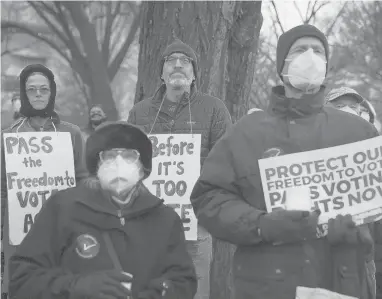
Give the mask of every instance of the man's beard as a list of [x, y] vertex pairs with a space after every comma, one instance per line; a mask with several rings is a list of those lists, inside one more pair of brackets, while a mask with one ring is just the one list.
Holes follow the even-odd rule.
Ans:
[[192, 83], [192, 79], [187, 78], [183, 73], [180, 73], [184, 76], [178, 76], [180, 75], [173, 76], [174, 74], [171, 75], [168, 79], [168, 83], [173, 89], [178, 90], [190, 87]]

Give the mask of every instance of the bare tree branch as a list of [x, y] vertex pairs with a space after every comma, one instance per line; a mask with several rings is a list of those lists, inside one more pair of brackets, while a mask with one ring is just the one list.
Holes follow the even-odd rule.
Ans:
[[29, 4], [35, 11], [40, 17], [47, 25], [57, 36], [67, 47], [69, 47], [69, 43], [67, 37], [61, 32], [59, 28], [58, 28], [46, 17], [42, 11], [37, 5], [38, 4], [32, 1], [28, 1]]
[[328, 37], [329, 37], [333, 30], [337, 22], [341, 17], [345, 10], [347, 3], [348, 2], [345, 2], [342, 7], [337, 14], [333, 20], [331, 24], [327, 29], [325, 34], [327, 38]]
[[119, 69], [119, 68], [123, 61], [130, 46], [134, 40], [136, 34], [140, 26], [140, 25], [142, 10], [140, 10], [140, 13], [134, 17], [134, 19], [131, 25], [129, 33], [123, 45], [119, 51], [118, 53], [110, 64], [108, 68], [108, 72], [110, 80], [111, 81], [113, 80]]
[[297, 3], [295, 2], [297, 1], [293, 1], [293, 3], [300, 17], [302, 22], [304, 23], [304, 21], [305, 21], [301, 11]]
[[29, 35], [37, 39], [46, 43], [68, 62], [69, 64], [71, 63], [70, 59], [65, 53], [56, 43], [49, 39], [36, 32], [29, 27], [23, 24], [17, 23], [19, 22], [6, 21], [2, 21], [1, 24], [2, 29], [7, 30], [5, 29], [10, 29], [12, 28], [22, 33], [24, 33]]
[[113, 13], [112, 10], [112, 3], [114, 2], [108, 2], [109, 5], [107, 7], [106, 19], [105, 32], [102, 45], [102, 54], [106, 65], [108, 65], [110, 57], [110, 44], [112, 28], [114, 22], [119, 12], [120, 12], [121, 2], [118, 2], [114, 11]]
[[273, 7], [276, 18], [277, 23], [279, 26], [283, 34], [285, 32], [284, 28], [281, 22], [279, 15], [278, 10], [274, 1], [271, 1], [272, 7]]

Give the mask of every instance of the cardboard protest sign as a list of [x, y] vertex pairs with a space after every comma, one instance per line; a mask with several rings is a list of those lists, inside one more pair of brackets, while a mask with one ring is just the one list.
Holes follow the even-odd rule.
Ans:
[[355, 297], [353, 297], [341, 294], [324, 289], [320, 288], [312, 288], [302, 287], [298, 286], [296, 290], [296, 299], [358, 299]]
[[382, 135], [365, 141], [329, 148], [281, 156], [259, 160], [259, 164], [266, 205], [268, 212], [278, 208], [306, 210], [319, 209], [321, 213], [319, 220], [318, 236], [326, 235], [328, 219], [334, 218], [339, 214], [350, 214], [358, 225], [375, 221], [381, 219], [382, 213]]
[[10, 243], [13, 245], [19, 245], [30, 229], [34, 221], [35, 217], [40, 210], [44, 202], [54, 193], [60, 190], [75, 186], [75, 180], [73, 150], [70, 133], [66, 132], [28, 132], [24, 133], [5, 133], [3, 137], [5, 157], [8, 197], [9, 225], [9, 231]]
[[190, 200], [190, 196], [193, 188], [200, 174], [201, 138], [200, 134], [158, 134], [149, 136], [153, 146], [153, 162], [152, 173], [144, 182], [151, 193], [164, 200], [167, 205], [173, 207], [182, 219], [186, 238], [188, 240], [197, 240], [197, 221]]

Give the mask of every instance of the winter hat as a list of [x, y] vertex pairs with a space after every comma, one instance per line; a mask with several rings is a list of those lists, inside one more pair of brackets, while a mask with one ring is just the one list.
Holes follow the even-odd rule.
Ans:
[[99, 153], [102, 151], [118, 148], [135, 149], [140, 153], [140, 160], [144, 168], [145, 178], [150, 175], [152, 168], [152, 144], [146, 134], [137, 127], [122, 121], [111, 122], [110, 120], [97, 127], [95, 131], [89, 137], [86, 142], [86, 162], [88, 171], [91, 175], [95, 175], [98, 171], [99, 157]]
[[320, 40], [323, 44], [325, 49], [326, 59], [329, 62], [329, 47], [327, 39], [323, 33], [314, 26], [308, 24], [304, 24], [293, 28], [286, 32], [282, 34], [279, 38], [277, 45], [277, 71], [281, 79], [283, 80], [281, 73], [285, 64], [285, 60], [288, 54], [290, 49], [294, 42], [300, 38], [305, 37], [315, 37]]
[[198, 74], [198, 66], [196, 53], [194, 51], [190, 46], [184, 43], [181, 40], [177, 39], [169, 45], [167, 47], [163, 53], [161, 59], [159, 67], [160, 73], [160, 75], [162, 75], [164, 62], [165, 62], [165, 58], [169, 56], [174, 53], [182, 53], [192, 59], [192, 63], [195, 77], [195, 82], [197, 82]]
[[[20, 113], [25, 116], [28, 117], [40, 116], [41, 117], [51, 117], [54, 111], [56, 92], [56, 85], [53, 72], [45, 66], [40, 64], [33, 64], [24, 68], [20, 74], [20, 98], [21, 104]], [[44, 109], [40, 110], [34, 109], [30, 103], [26, 93], [26, 82], [30, 75], [35, 73], [39, 73], [47, 77], [50, 83], [50, 90], [51, 94], [47, 105]]]
[[358, 103], [362, 103], [364, 100], [364, 98], [358, 93], [353, 89], [348, 87], [342, 87], [340, 88], [334, 89], [329, 92], [325, 98], [325, 102], [328, 103], [342, 96], [347, 95], [352, 95], [356, 99]]

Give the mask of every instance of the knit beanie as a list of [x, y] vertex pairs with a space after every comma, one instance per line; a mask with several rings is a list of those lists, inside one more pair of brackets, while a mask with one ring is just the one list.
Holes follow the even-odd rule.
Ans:
[[169, 45], [168, 45], [164, 52], [163, 51], [159, 67], [160, 75], [162, 75], [164, 62], [166, 57], [169, 56], [174, 53], [181, 53], [187, 56], [192, 59], [193, 71], [194, 69], [195, 82], [197, 82], [198, 78], [198, 66], [196, 53], [194, 51], [190, 46], [184, 43], [180, 40], [178, 39], [174, 39], [176, 40]]
[[103, 151], [115, 148], [134, 149], [140, 153], [140, 160], [144, 168], [145, 178], [149, 176], [152, 170], [152, 144], [149, 138], [142, 130], [135, 126], [122, 121], [107, 121], [97, 127], [95, 131], [89, 136], [86, 142], [86, 163], [88, 171], [91, 175], [95, 175], [98, 171], [99, 157], [99, 153]]
[[[55, 103], [56, 91], [56, 85], [53, 72], [45, 66], [40, 64], [33, 64], [24, 68], [20, 74], [20, 101], [21, 103], [20, 112], [23, 116], [28, 117], [40, 116], [41, 117], [49, 117], [53, 115]], [[33, 108], [29, 101], [26, 91], [26, 82], [30, 75], [35, 73], [40, 73], [49, 79], [50, 87], [50, 92], [51, 92], [48, 104], [45, 108], [41, 110], [37, 110]]]
[[286, 32], [282, 34], [279, 38], [277, 46], [277, 71], [281, 79], [283, 80], [282, 76], [282, 72], [286, 58], [292, 45], [293, 45], [296, 40], [303, 37], [315, 37], [321, 41], [324, 46], [325, 50], [326, 60], [329, 61], [329, 47], [327, 39], [323, 33], [318, 29], [314, 26], [308, 24], [304, 24], [293, 28]]

